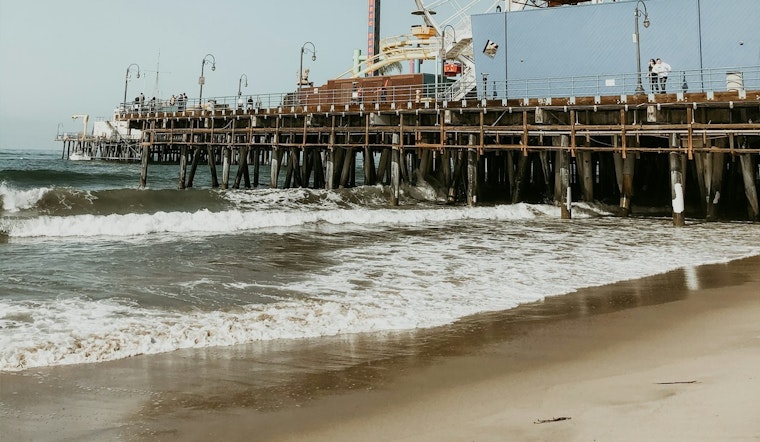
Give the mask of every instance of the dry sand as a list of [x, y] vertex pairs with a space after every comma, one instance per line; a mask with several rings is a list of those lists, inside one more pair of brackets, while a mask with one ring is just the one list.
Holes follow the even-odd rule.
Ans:
[[440, 329], [382, 337], [360, 336], [297, 342], [263, 343], [236, 349], [212, 349], [133, 358], [112, 363], [50, 368], [0, 375], [0, 440], [183, 440], [370, 441], [677, 441], [760, 440], [760, 256], [723, 265], [708, 266], [590, 289], [505, 312], [477, 316]]

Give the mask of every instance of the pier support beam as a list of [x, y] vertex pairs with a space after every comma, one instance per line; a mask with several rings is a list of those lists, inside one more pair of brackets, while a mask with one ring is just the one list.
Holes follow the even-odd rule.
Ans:
[[[631, 209], [631, 200], [634, 194], [634, 189], [633, 185], [635, 165], [635, 154], [628, 153], [625, 157], [620, 153], [614, 153], [613, 156], [615, 164], [615, 168], [620, 196], [620, 204], [619, 202], [620, 215], [626, 217], [630, 215]], [[613, 142], [613, 146], [617, 148], [617, 136], [615, 136]]]
[[219, 186], [217, 171], [216, 166], [216, 162], [214, 148], [210, 146], [207, 146], [207, 160], [209, 168], [211, 179], [212, 188], [218, 188]]
[[462, 168], [463, 158], [463, 152], [460, 148], [454, 152], [454, 167], [452, 176], [451, 183], [448, 190], [447, 201], [450, 205], [451, 204], [455, 203], [458, 195], [458, 187], [461, 181]]
[[383, 148], [380, 155], [378, 167], [377, 172], [377, 179], [380, 183], [385, 184], [390, 183], [389, 177], [389, 169], [391, 154], [391, 148]]
[[399, 199], [401, 192], [401, 147], [399, 146], [401, 139], [400, 135], [393, 133], [393, 148], [391, 151], [391, 206], [398, 206]]
[[583, 201], [588, 202], [592, 202], [594, 199], [594, 164], [592, 160], [592, 152], [588, 151], [581, 151], [576, 153], [576, 163], [580, 177], [580, 185]]
[[139, 188], [145, 188], [147, 183], [148, 160], [150, 153], [150, 146], [143, 146], [141, 154], [141, 168], [140, 183]]
[[755, 164], [751, 155], [749, 154], [741, 154], [739, 156], [745, 191], [748, 204], [748, 213], [751, 220], [756, 221], [760, 218], [760, 209], [758, 202], [757, 188], [754, 179]]
[[241, 146], [239, 153], [238, 164], [238, 168], [233, 186], [236, 189], [238, 189], [240, 185], [241, 179], [245, 178], [245, 187], [248, 188], [249, 184], [247, 164], [248, 158], [248, 146]]
[[675, 152], [669, 152], [669, 160], [671, 184], [672, 214], [673, 226], [680, 227], [685, 225], [684, 208], [685, 210], [685, 195], [683, 165], [683, 154]]
[[450, 148], [444, 148], [442, 153], [441, 166], [442, 164], [441, 173], [441, 181], [444, 188], [449, 189], [451, 185], [452, 181], [451, 153]]
[[354, 163], [355, 153], [353, 149], [349, 147], [344, 148], [344, 153], [342, 169], [340, 179], [339, 188], [343, 188], [347, 187], [351, 178], [352, 167]]
[[373, 153], [370, 147], [365, 146], [363, 152], [364, 185], [375, 185], [376, 183], [375, 169], [374, 158]]
[[470, 146], [467, 150], [467, 182], [466, 194], [468, 206], [473, 206], [477, 204], [478, 196], [478, 185], [479, 175], [478, 177], [479, 152], [471, 146], [477, 145], [477, 136], [474, 134], [470, 134], [468, 138], [468, 145]]
[[[700, 188], [706, 220], [711, 221], [717, 219], [722, 187], [724, 164], [724, 154], [715, 152], [695, 153], [695, 161]], [[695, 147], [707, 147], [702, 139], [696, 138], [692, 141]]]
[[571, 219], [572, 215], [571, 211], [572, 203], [572, 190], [570, 184], [570, 153], [567, 149], [569, 146], [569, 137], [566, 135], [560, 135], [560, 144], [562, 148], [556, 154], [557, 163], [556, 167], [559, 172], [559, 179], [561, 191], [560, 193], [561, 219]]
[[523, 197], [522, 193], [528, 173], [529, 157], [527, 151], [523, 151], [522, 155], [518, 153], [519, 157], [514, 184], [512, 191], [512, 202], [513, 204], [521, 202]]
[[231, 154], [231, 148], [228, 146], [223, 148], [222, 157], [223, 162], [222, 169], [222, 176], [221, 189], [228, 189], [229, 183], [230, 172]]
[[335, 147], [330, 147], [327, 152], [326, 159], [326, 172], [325, 170], [326, 180], [325, 187], [328, 191], [335, 188], [334, 182], [335, 172]]
[[201, 154], [201, 147], [197, 145], [194, 149], [193, 157], [191, 165], [190, 170], [186, 183], [186, 187], [191, 188], [193, 187], [194, 176], [198, 166]]
[[390, 187], [391, 193], [390, 202], [392, 206], [398, 206], [400, 197], [400, 161], [401, 153], [399, 148], [393, 147], [391, 154], [391, 183]]
[[477, 205], [478, 199], [478, 182], [479, 178], [478, 173], [478, 153], [476, 149], [471, 148], [467, 150], [467, 202], [468, 206], [473, 206]]
[[280, 163], [282, 159], [282, 153], [280, 147], [273, 144], [272, 149], [272, 153], [270, 165], [270, 188], [277, 188], [279, 175], [280, 171]]
[[[258, 147], [253, 147], [253, 169], [254, 167], [253, 176], [253, 187], [258, 187], [259, 183], [259, 170], [261, 159], [261, 149]], [[248, 152], [249, 150], [246, 146], [246, 163], [245, 170], [246, 176], [249, 176], [248, 171]], [[251, 185], [246, 180], [246, 186]]]
[[187, 145], [183, 144], [180, 148], [180, 156], [179, 161], [180, 169], [178, 187], [180, 189], [185, 189], [186, 185], [187, 165]]

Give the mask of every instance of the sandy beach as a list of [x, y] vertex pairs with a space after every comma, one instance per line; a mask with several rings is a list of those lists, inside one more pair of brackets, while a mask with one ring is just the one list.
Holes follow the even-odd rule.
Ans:
[[415, 332], [253, 344], [248, 346], [135, 357], [110, 363], [55, 367], [0, 374], [0, 440], [122, 440], [425, 441], [671, 441], [760, 440], [760, 256], [725, 264], [680, 270], [657, 276], [588, 289], [505, 312], [475, 316], [446, 327]]

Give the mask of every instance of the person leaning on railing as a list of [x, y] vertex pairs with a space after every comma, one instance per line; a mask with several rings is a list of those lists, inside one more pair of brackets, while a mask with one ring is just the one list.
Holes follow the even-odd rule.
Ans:
[[658, 93], [659, 89], [658, 80], [658, 76], [656, 72], [654, 72], [654, 68], [656, 64], [655, 59], [650, 59], [648, 68], [648, 72], [647, 76], [649, 77], [650, 81], [650, 85], [652, 93]]
[[657, 58], [656, 62], [652, 70], [656, 74], [659, 81], [660, 93], [666, 93], [666, 84], [668, 77], [669, 72], [672, 70], [670, 65], [662, 61], [661, 58]]

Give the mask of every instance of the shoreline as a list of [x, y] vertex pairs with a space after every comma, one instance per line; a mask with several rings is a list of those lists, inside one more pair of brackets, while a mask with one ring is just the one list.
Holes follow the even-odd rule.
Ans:
[[721, 264], [715, 264], [587, 289], [501, 312], [473, 316], [446, 327], [411, 332], [258, 343], [239, 347], [181, 351], [105, 363], [32, 369], [18, 373], [1, 373], [0, 435], [17, 440], [209, 440], [505, 440], [609, 440], [679, 440], [754, 439], [760, 437], [760, 425], [752, 419], [760, 414], [760, 379], [751, 368], [760, 366], [760, 324], [760, 256]]

